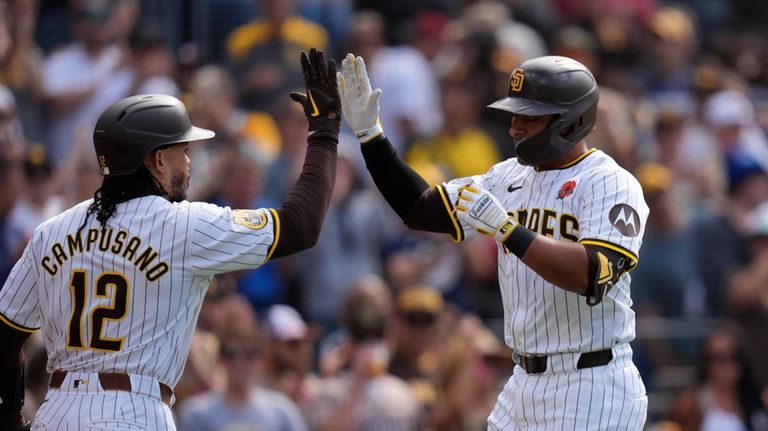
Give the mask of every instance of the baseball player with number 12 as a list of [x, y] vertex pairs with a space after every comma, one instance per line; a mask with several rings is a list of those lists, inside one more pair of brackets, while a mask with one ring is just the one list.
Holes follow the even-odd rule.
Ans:
[[345, 120], [358, 136], [369, 173], [386, 200], [409, 228], [450, 234], [456, 243], [477, 232], [492, 237], [498, 244], [498, 275], [505, 314], [505, 341], [513, 350], [517, 365], [488, 419], [488, 430], [572, 429], [577, 430], [642, 430], [646, 419], [647, 403], [646, 389], [632, 360], [631, 340], [635, 337], [635, 315], [631, 308], [629, 271], [636, 267], [648, 210], [638, 181], [601, 150], [588, 149], [585, 138], [595, 127], [599, 87], [588, 68], [567, 57], [547, 56], [524, 61], [511, 74], [507, 97], [488, 106], [512, 113], [510, 130], [517, 156], [496, 164], [486, 173], [445, 182], [432, 188], [401, 159], [383, 133], [378, 117], [380, 90], [372, 91], [363, 59], [348, 53], [337, 75]]
[[280, 209], [237, 209], [184, 200], [189, 180], [188, 142], [212, 138], [214, 132], [192, 126], [183, 103], [169, 95], [133, 95], [114, 104], [101, 115], [94, 132], [94, 142], [104, 181], [92, 200], [85, 201], [40, 225], [0, 292], [0, 430], [15, 430], [25, 426], [20, 413], [24, 395], [22, 345], [30, 333], [41, 329], [47, 353], [51, 387], [32, 424], [32, 430], [175, 430], [170, 406], [174, 400], [172, 388], [181, 377], [201, 303], [214, 274], [261, 266], [267, 261], [308, 248], [316, 243], [333, 189], [340, 118], [340, 101], [336, 83], [336, 64], [326, 62], [321, 52], [314, 49], [300, 55], [307, 87], [306, 93], [291, 93], [291, 98], [302, 105], [309, 122], [308, 146], [303, 170]]

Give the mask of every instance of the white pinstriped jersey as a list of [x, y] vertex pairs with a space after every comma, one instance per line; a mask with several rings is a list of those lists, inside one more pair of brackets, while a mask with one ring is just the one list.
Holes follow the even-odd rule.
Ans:
[[[560, 169], [540, 171], [518, 163], [516, 159], [508, 159], [492, 167], [487, 173], [473, 177], [480, 185], [490, 191], [520, 223], [535, 232], [555, 239], [600, 245], [618, 251], [636, 263], [649, 210], [637, 180], [601, 150], [590, 150], [586, 155]], [[609, 290], [602, 302], [595, 306], [587, 305], [585, 297], [558, 287], [546, 281], [513, 254], [506, 254], [500, 246], [498, 256], [499, 280], [505, 315], [505, 342], [520, 354], [546, 354], [599, 351], [623, 342], [628, 342], [635, 338], [635, 317], [630, 296], [630, 275], [626, 274]], [[450, 203], [456, 202], [459, 189], [469, 178], [458, 178], [442, 185]], [[459, 237], [475, 234], [471, 226], [463, 225]]]
[[86, 372], [114, 372], [144, 375], [175, 386], [181, 375], [202, 301], [213, 274], [261, 266], [270, 256], [279, 235], [279, 221], [274, 210], [234, 210], [200, 202], [172, 203], [159, 196], [145, 196], [119, 204], [103, 231], [94, 216], [89, 217], [88, 223], [79, 231], [91, 200], [83, 202], [40, 225], [0, 292], [0, 319], [18, 329], [30, 331], [40, 328], [49, 356], [47, 369]]

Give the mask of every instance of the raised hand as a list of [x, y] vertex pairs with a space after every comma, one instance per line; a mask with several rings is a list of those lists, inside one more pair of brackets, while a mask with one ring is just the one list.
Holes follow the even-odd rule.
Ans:
[[290, 92], [291, 99], [302, 105], [308, 120], [310, 135], [319, 132], [327, 132], [338, 136], [341, 123], [341, 102], [336, 79], [337, 71], [335, 60], [326, 61], [322, 51], [311, 47], [309, 55], [302, 51], [300, 59], [307, 89], [306, 93]]
[[372, 91], [370, 82], [363, 58], [350, 53], [342, 60], [341, 71], [336, 74], [338, 87], [341, 93], [342, 109], [347, 123], [354, 132], [361, 143], [365, 143], [382, 134], [383, 129], [379, 119], [379, 98], [382, 90], [378, 89]]

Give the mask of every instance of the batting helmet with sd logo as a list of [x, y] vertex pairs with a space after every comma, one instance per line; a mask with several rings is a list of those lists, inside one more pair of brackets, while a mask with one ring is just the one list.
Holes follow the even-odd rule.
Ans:
[[526, 116], [540, 116], [551, 115], [555, 116], [546, 129], [534, 136], [516, 141], [515, 148], [518, 157], [534, 165], [549, 163], [559, 158], [593, 130], [596, 122], [599, 95], [596, 80], [586, 66], [570, 58], [559, 56], [544, 56], [524, 61], [512, 72], [507, 97], [495, 102], [488, 107]]
[[95, 150], [97, 154], [102, 175], [106, 176], [131, 174], [138, 169], [146, 156], [153, 150], [169, 145], [212, 138], [216, 135], [213, 131], [193, 126], [186, 109], [181, 101], [172, 96], [159, 94], [129, 96], [113, 104], [102, 113], [96, 125], [93, 136]]

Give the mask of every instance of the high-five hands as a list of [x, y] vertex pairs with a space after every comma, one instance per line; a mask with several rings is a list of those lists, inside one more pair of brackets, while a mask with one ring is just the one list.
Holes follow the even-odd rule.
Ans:
[[300, 58], [307, 89], [306, 93], [290, 93], [291, 99], [302, 105], [306, 116], [309, 122], [309, 135], [319, 132], [328, 132], [338, 137], [341, 124], [341, 100], [339, 94], [336, 77], [337, 71], [335, 60], [331, 59], [327, 64], [323, 52], [311, 47], [308, 57], [303, 51]]
[[378, 89], [372, 91], [364, 60], [361, 56], [356, 57], [352, 54], [348, 54], [341, 62], [341, 72], [336, 73], [337, 83], [341, 97], [343, 114], [347, 123], [354, 132], [361, 143], [365, 143], [384, 133], [379, 118], [379, 98], [382, 90]]
[[519, 225], [515, 219], [509, 215], [497, 198], [473, 180], [473, 181], [461, 187], [459, 193], [457, 201], [454, 206], [456, 211], [456, 215], [459, 220], [469, 225], [482, 234], [492, 237], [498, 242], [503, 243]]

